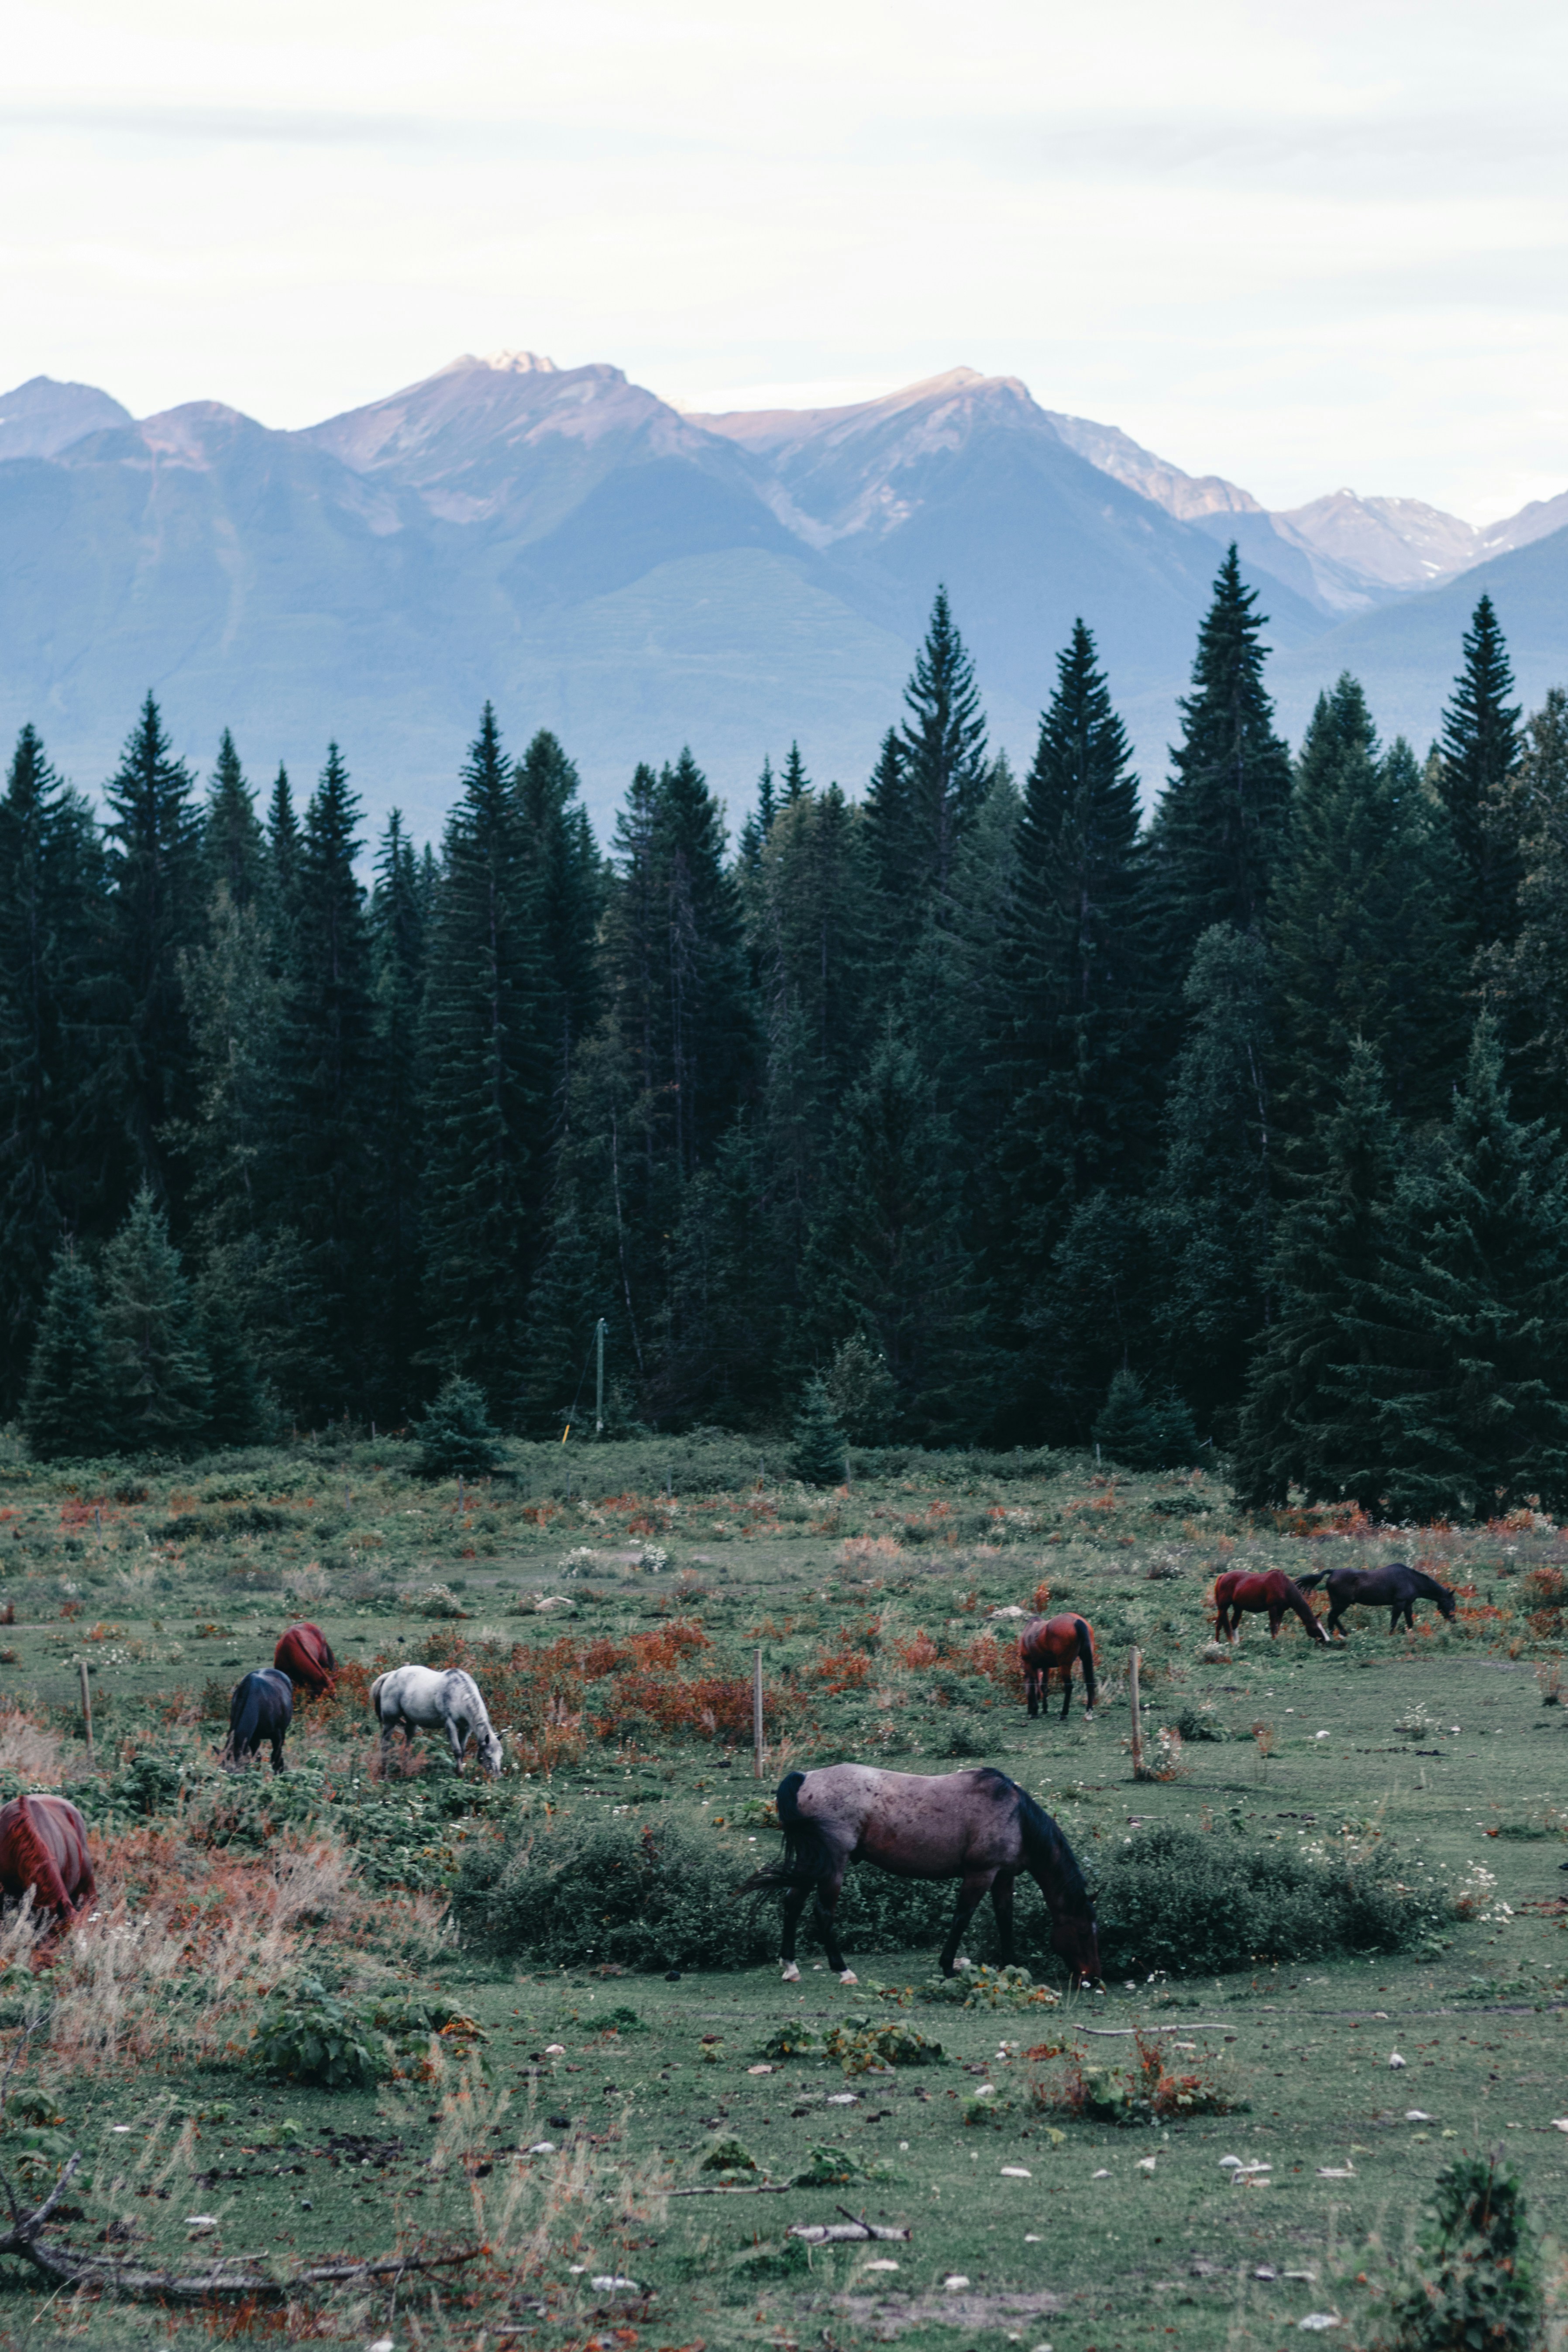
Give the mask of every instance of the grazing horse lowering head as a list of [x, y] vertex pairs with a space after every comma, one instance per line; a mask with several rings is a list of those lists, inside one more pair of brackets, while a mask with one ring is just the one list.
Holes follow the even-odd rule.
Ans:
[[294, 1687], [316, 1696], [335, 1693], [337, 1660], [322, 1631], [311, 1622], [299, 1622], [289, 1626], [279, 1639], [275, 1651], [274, 1665], [288, 1675]]
[[38, 1915], [52, 1915], [51, 1934], [69, 1926], [96, 1892], [94, 1874], [87, 1848], [85, 1822], [77, 1808], [62, 1797], [49, 1792], [17, 1796], [0, 1809], [0, 1893], [24, 1900], [30, 1890]]

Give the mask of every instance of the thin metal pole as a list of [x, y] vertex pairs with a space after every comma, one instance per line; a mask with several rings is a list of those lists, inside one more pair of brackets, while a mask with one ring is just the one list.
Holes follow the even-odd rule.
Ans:
[[604, 1425], [604, 1399], [605, 1319], [600, 1317], [595, 1327], [596, 1354], [596, 1385], [595, 1435], [602, 1437]]
[[1143, 1767], [1139, 1684], [1140, 1654], [1135, 1645], [1130, 1652], [1130, 1690], [1132, 1763], [1135, 1780], [1142, 1778]]
[[82, 1709], [84, 1717], [86, 1740], [89, 1768], [96, 1769], [89, 1671], [86, 1660], [79, 1660], [79, 1668]]
[[759, 1644], [754, 1656], [752, 1699], [754, 1751], [753, 1778], [762, 1778], [763, 1769], [763, 1652]]

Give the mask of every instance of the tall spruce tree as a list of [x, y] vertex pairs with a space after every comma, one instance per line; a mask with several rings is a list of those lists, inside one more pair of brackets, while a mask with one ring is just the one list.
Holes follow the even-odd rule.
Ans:
[[1449, 911], [1455, 877], [1444, 830], [1423, 793], [1414, 756], [1402, 741], [1383, 756], [1361, 686], [1347, 673], [1319, 700], [1302, 742], [1289, 833], [1272, 898], [1269, 936], [1278, 1017], [1279, 1118], [1282, 1131], [1301, 1141], [1332, 1104], [1354, 1039], [1377, 1047], [1394, 1113], [1413, 1120], [1440, 1116], [1464, 1042], [1459, 944]]
[[1170, 990], [1179, 992], [1200, 937], [1216, 923], [1246, 930], [1261, 925], [1287, 824], [1291, 785], [1289, 752], [1274, 730], [1273, 707], [1262, 683], [1267, 649], [1259, 641], [1267, 619], [1257, 611], [1257, 593], [1243, 583], [1237, 547], [1232, 543], [1216, 578], [1213, 604], [1201, 627], [1191, 694], [1181, 701], [1182, 740], [1173, 753], [1173, 772], [1152, 828], [1152, 894], [1157, 948]]
[[202, 837], [208, 899], [220, 883], [226, 889], [231, 906], [242, 909], [264, 898], [267, 881], [267, 842], [256, 812], [254, 793], [247, 781], [230, 730], [224, 729], [203, 818]]
[[519, 1392], [528, 1287], [540, 1245], [547, 1175], [552, 1044], [540, 914], [541, 878], [511, 764], [506, 758], [493, 710], [488, 702], [461, 776], [462, 795], [448, 823], [430, 943], [424, 1044], [428, 1154], [423, 1213], [431, 1352], [446, 1369], [478, 1381], [497, 1402]]
[[89, 809], [55, 775], [35, 729], [26, 725], [19, 735], [0, 802], [0, 1413], [14, 1411], [60, 1237], [89, 1217], [106, 1177], [101, 1129], [91, 1097], [95, 1071], [93, 986], [102, 943], [102, 858]]
[[792, 740], [781, 780], [781, 804], [786, 808], [795, 806], [811, 788], [811, 781], [806, 772], [797, 741]]
[[1520, 1074], [1517, 1094], [1533, 1115], [1542, 1115], [1568, 1129], [1568, 691], [1555, 687], [1524, 727], [1517, 788], [1521, 860], [1517, 937], [1511, 943], [1495, 942], [1485, 960], [1488, 994], [1510, 1036], [1518, 1040]]
[[1510, 701], [1514, 681], [1504, 639], [1489, 595], [1482, 593], [1463, 642], [1463, 666], [1443, 719], [1437, 782], [1466, 882], [1460, 911], [1465, 949], [1482, 950], [1513, 936], [1521, 866], [1514, 793], [1520, 760], [1520, 707]]
[[103, 1255], [103, 1323], [112, 1409], [121, 1447], [131, 1451], [184, 1452], [201, 1443], [208, 1433], [211, 1408], [211, 1378], [196, 1310], [179, 1255], [169, 1239], [167, 1217], [144, 1184]]
[[1145, 981], [1137, 778], [1090, 634], [1080, 619], [1058, 660], [1057, 688], [1043, 718], [1017, 830], [1016, 881], [994, 1056], [1005, 1102], [1002, 1162], [1013, 1193], [1016, 1261], [1011, 1278], [1020, 1290], [1037, 1280], [1074, 1203], [1107, 1182], [1125, 1182], [1142, 1155], [1152, 1121], [1152, 1088], [1140, 1029]]
[[1270, 1276], [1277, 1307], [1249, 1368], [1232, 1466], [1238, 1490], [1251, 1506], [1283, 1505], [1293, 1484], [1313, 1499], [1334, 1500], [1353, 1488], [1364, 1496], [1368, 1459], [1364, 1402], [1347, 1369], [1372, 1362], [1376, 1340], [1365, 1314], [1383, 1276], [1389, 1242], [1389, 1216], [1401, 1144], [1374, 1045], [1354, 1040], [1333, 1101], [1316, 1115], [1308, 1173], [1288, 1180], [1289, 1197], [1279, 1215]]
[[921, 898], [948, 889], [963, 833], [985, 796], [989, 777], [985, 722], [971, 658], [953, 619], [945, 587], [938, 586], [926, 636], [904, 695], [907, 716], [900, 731], [900, 747], [910, 834], [909, 851], [916, 890]]
[[96, 1287], [90, 1268], [68, 1244], [59, 1251], [52, 1270], [28, 1369], [21, 1417], [29, 1449], [38, 1460], [89, 1456], [113, 1450], [118, 1433], [110, 1399], [108, 1360]]
[[585, 811], [577, 802], [580, 777], [554, 735], [542, 730], [530, 744], [516, 773], [521, 814], [537, 880], [544, 972], [549, 996], [546, 1016], [552, 1041], [552, 1117], [556, 1128], [566, 1112], [574, 1053], [602, 1010], [602, 993], [596, 937], [605, 895], [604, 868]]
[[300, 839], [287, 769], [280, 765], [268, 803], [266, 829], [265, 910], [280, 971], [287, 959], [287, 949], [298, 917], [300, 875]]
[[723, 814], [689, 749], [661, 772], [657, 796], [654, 850], [659, 898], [658, 961], [666, 1006], [665, 1097], [676, 1169], [686, 1178], [709, 1158], [753, 1080], [756, 1037], [744, 949], [742, 904], [736, 877], [725, 865]]
[[306, 811], [300, 839], [299, 887], [282, 1016], [283, 1110], [281, 1144], [276, 1154], [279, 1222], [299, 1233], [331, 1338], [331, 1359], [314, 1394], [301, 1401], [309, 1412], [330, 1415], [363, 1407], [369, 1392], [368, 1327], [370, 1236], [368, 1232], [376, 1065], [372, 948], [363, 887], [356, 874], [360, 804], [334, 742]]
[[740, 835], [739, 862], [742, 875], [749, 877], [755, 873], [770, 832], [777, 806], [775, 782], [770, 758], [765, 755], [758, 783], [755, 805], [745, 820]]
[[105, 1087], [129, 1147], [126, 1158], [132, 1188], [144, 1181], [159, 1200], [170, 1199], [174, 1179], [165, 1132], [190, 1118], [194, 1057], [179, 961], [199, 940], [204, 911], [200, 818], [193, 805], [191, 772], [173, 753], [156, 702], [149, 693], [105, 794], [109, 806], [110, 928]]
[[425, 920], [416, 854], [403, 829], [401, 812], [392, 810], [378, 849], [370, 912], [375, 1021], [375, 1150], [370, 1213], [374, 1286], [374, 1398], [385, 1418], [407, 1420], [417, 1398], [416, 1366], [423, 1340], [421, 1208], [426, 1148], [420, 1051], [426, 964]]

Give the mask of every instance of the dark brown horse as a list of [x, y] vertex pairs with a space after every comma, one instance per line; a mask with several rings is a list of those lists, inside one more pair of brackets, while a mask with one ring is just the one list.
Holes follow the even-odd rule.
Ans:
[[1289, 1611], [1300, 1617], [1313, 1640], [1326, 1644], [1324, 1630], [1297, 1583], [1279, 1569], [1265, 1572], [1232, 1570], [1216, 1577], [1214, 1591], [1216, 1639], [1236, 1640], [1243, 1613], [1268, 1612], [1271, 1639], [1277, 1639], [1284, 1615]]
[[88, 1851], [84, 1818], [70, 1801], [52, 1793], [21, 1794], [0, 1807], [0, 1892], [21, 1900], [31, 1888], [37, 1915], [53, 1915], [50, 1933], [64, 1931], [96, 1894], [95, 1878]]
[[1095, 1911], [1079, 1868], [1058, 1824], [1017, 1785], [991, 1767], [937, 1776], [916, 1776], [844, 1763], [812, 1772], [788, 1774], [778, 1788], [776, 1803], [785, 1843], [782, 1860], [756, 1874], [742, 1891], [784, 1888], [782, 1950], [784, 1981], [799, 1980], [795, 1953], [798, 1921], [809, 1895], [830, 1964], [846, 1984], [857, 1982], [838, 1943], [834, 1916], [847, 1865], [861, 1859], [903, 1878], [961, 1881], [956, 1915], [940, 1958], [943, 1974], [953, 1975], [960, 1938], [987, 1891], [991, 1894], [1005, 1964], [1012, 1959], [1014, 1881], [1021, 1869], [1037, 1880], [1052, 1916], [1051, 1947], [1067, 1961], [1075, 1984], [1100, 1976]]
[[322, 1631], [311, 1622], [299, 1622], [288, 1627], [276, 1645], [274, 1665], [288, 1675], [297, 1692], [302, 1690], [317, 1696], [335, 1692], [336, 1658]]
[[1426, 1572], [1399, 1560], [1363, 1571], [1346, 1568], [1313, 1572], [1297, 1580], [1303, 1592], [1322, 1586], [1331, 1603], [1325, 1627], [1328, 1636], [1347, 1640], [1342, 1622], [1344, 1611], [1357, 1605], [1390, 1607], [1389, 1633], [1396, 1633], [1402, 1615], [1408, 1631], [1414, 1631], [1414, 1602], [1421, 1597], [1434, 1601], [1446, 1622], [1453, 1620], [1458, 1603], [1452, 1591]]
[[1068, 1612], [1047, 1619], [1034, 1618], [1024, 1627], [1018, 1641], [1018, 1658], [1024, 1675], [1028, 1715], [1032, 1717], [1048, 1708], [1049, 1679], [1052, 1669], [1059, 1669], [1065, 1690], [1060, 1719], [1066, 1720], [1070, 1707], [1074, 1660], [1081, 1665], [1085, 1699], [1085, 1721], [1091, 1720], [1097, 1693], [1092, 1625], [1081, 1616]]

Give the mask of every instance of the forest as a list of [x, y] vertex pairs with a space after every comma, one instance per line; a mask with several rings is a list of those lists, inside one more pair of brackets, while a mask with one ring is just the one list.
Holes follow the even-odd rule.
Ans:
[[405, 1426], [454, 1379], [503, 1433], [595, 1435], [595, 1332], [605, 1324], [605, 1431], [805, 1428], [807, 1447], [1093, 1445], [1131, 1469], [1222, 1464], [1250, 1504], [1350, 1497], [1385, 1518], [1476, 1516], [1568, 1492], [1568, 693], [1523, 714], [1490, 601], [1477, 605], [1436, 745], [1384, 744], [1353, 677], [1323, 694], [1295, 756], [1274, 724], [1262, 615], [1230, 550], [1202, 626], [1168, 778], [1147, 822], [1110, 684], [1081, 621], [1059, 656], [1026, 776], [992, 749], [975, 674], [944, 592], [864, 793], [813, 781], [793, 746], [735, 839], [691, 751], [632, 774], [606, 855], [594, 840], [567, 747], [542, 730], [518, 751], [485, 707], [439, 845], [415, 845], [395, 811], [374, 845], [335, 743], [301, 809], [288, 774], [254, 782], [227, 733], [205, 785], [174, 750], [150, 694], [96, 811], [23, 727], [0, 801], [0, 1405], [39, 1458], [194, 1454], [316, 1426]]

